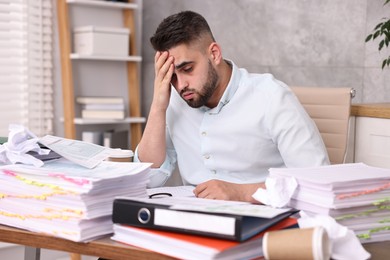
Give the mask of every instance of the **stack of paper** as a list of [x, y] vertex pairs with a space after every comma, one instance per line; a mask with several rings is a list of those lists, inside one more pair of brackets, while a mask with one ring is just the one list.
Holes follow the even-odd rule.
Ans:
[[362, 243], [390, 240], [390, 169], [386, 169], [373, 167], [360, 163], [354, 164], [345, 164], [308, 168], [274, 168], [270, 169], [270, 176], [279, 177], [294, 177], [298, 183], [298, 187], [294, 194], [288, 206], [314, 214], [324, 214], [332, 216], [341, 224], [354, 231]]
[[87, 241], [113, 232], [112, 218], [112, 207], [115, 196], [124, 196], [147, 197], [146, 186], [150, 164], [146, 163], [119, 163], [103, 161], [93, 169], [89, 169], [61, 158], [60, 160], [50, 162], [39, 168], [25, 165], [0, 165], [0, 223], [37, 232], [45, 233], [75, 241]]
[[119, 224], [114, 224], [114, 235], [112, 239], [119, 242], [154, 251], [166, 255], [180, 259], [196, 260], [200, 259], [204, 260], [209, 259], [259, 259], [263, 257], [262, 240], [263, 235], [267, 232], [291, 227], [296, 224], [296, 220], [292, 218], [287, 218], [274, 225], [248, 240], [243, 242], [231, 241], [223, 239], [166, 231], [149, 229]]

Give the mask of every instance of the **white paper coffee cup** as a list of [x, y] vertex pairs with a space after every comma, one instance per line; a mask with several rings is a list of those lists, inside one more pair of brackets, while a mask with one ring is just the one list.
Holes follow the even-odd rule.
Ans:
[[109, 157], [108, 156], [108, 161], [119, 162], [132, 162], [133, 154], [134, 153], [130, 150], [116, 149], [112, 149], [112, 151]]

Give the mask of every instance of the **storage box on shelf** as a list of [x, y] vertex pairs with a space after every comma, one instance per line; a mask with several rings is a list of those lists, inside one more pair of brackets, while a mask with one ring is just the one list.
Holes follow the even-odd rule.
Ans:
[[101, 55], [124, 56], [128, 56], [129, 46], [129, 38], [130, 30], [127, 28], [103, 27], [99, 27], [91, 25], [87, 26], [76, 27], [73, 32], [74, 34], [74, 46], [75, 52], [79, 54], [90, 55]]

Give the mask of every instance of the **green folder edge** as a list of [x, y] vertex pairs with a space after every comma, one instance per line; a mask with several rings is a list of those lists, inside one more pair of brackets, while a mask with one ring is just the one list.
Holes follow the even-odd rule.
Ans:
[[1, 145], [7, 142], [8, 141], [8, 137], [0, 137], [0, 143]]

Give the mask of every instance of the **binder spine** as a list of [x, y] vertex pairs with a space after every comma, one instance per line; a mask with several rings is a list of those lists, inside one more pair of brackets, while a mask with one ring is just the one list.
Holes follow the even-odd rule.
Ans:
[[147, 206], [128, 201], [124, 200], [116, 199], [113, 204], [113, 210], [112, 219], [113, 223], [124, 224], [140, 227], [154, 227], [154, 206]]
[[[165, 225], [164, 226], [156, 224], [155, 219], [156, 209], [165, 209], [169, 210], [167, 206], [152, 204], [147, 204], [128, 200], [120, 199], [115, 199], [113, 205], [113, 210], [112, 219], [113, 223], [127, 225], [137, 227], [168, 231], [172, 231], [181, 233], [190, 234], [200, 235], [224, 239], [236, 241], [242, 240], [238, 237], [236, 232], [232, 235], [223, 234], [215, 233], [193, 229], [178, 227], [174, 227], [175, 223], [169, 226]], [[237, 226], [240, 226], [239, 221], [236, 219], [234, 226], [235, 231], [237, 230]], [[191, 214], [200, 214], [195, 212], [185, 212]], [[200, 215], [213, 215], [211, 214], [203, 213]], [[226, 216], [221, 216], [221, 218], [226, 218]]]

